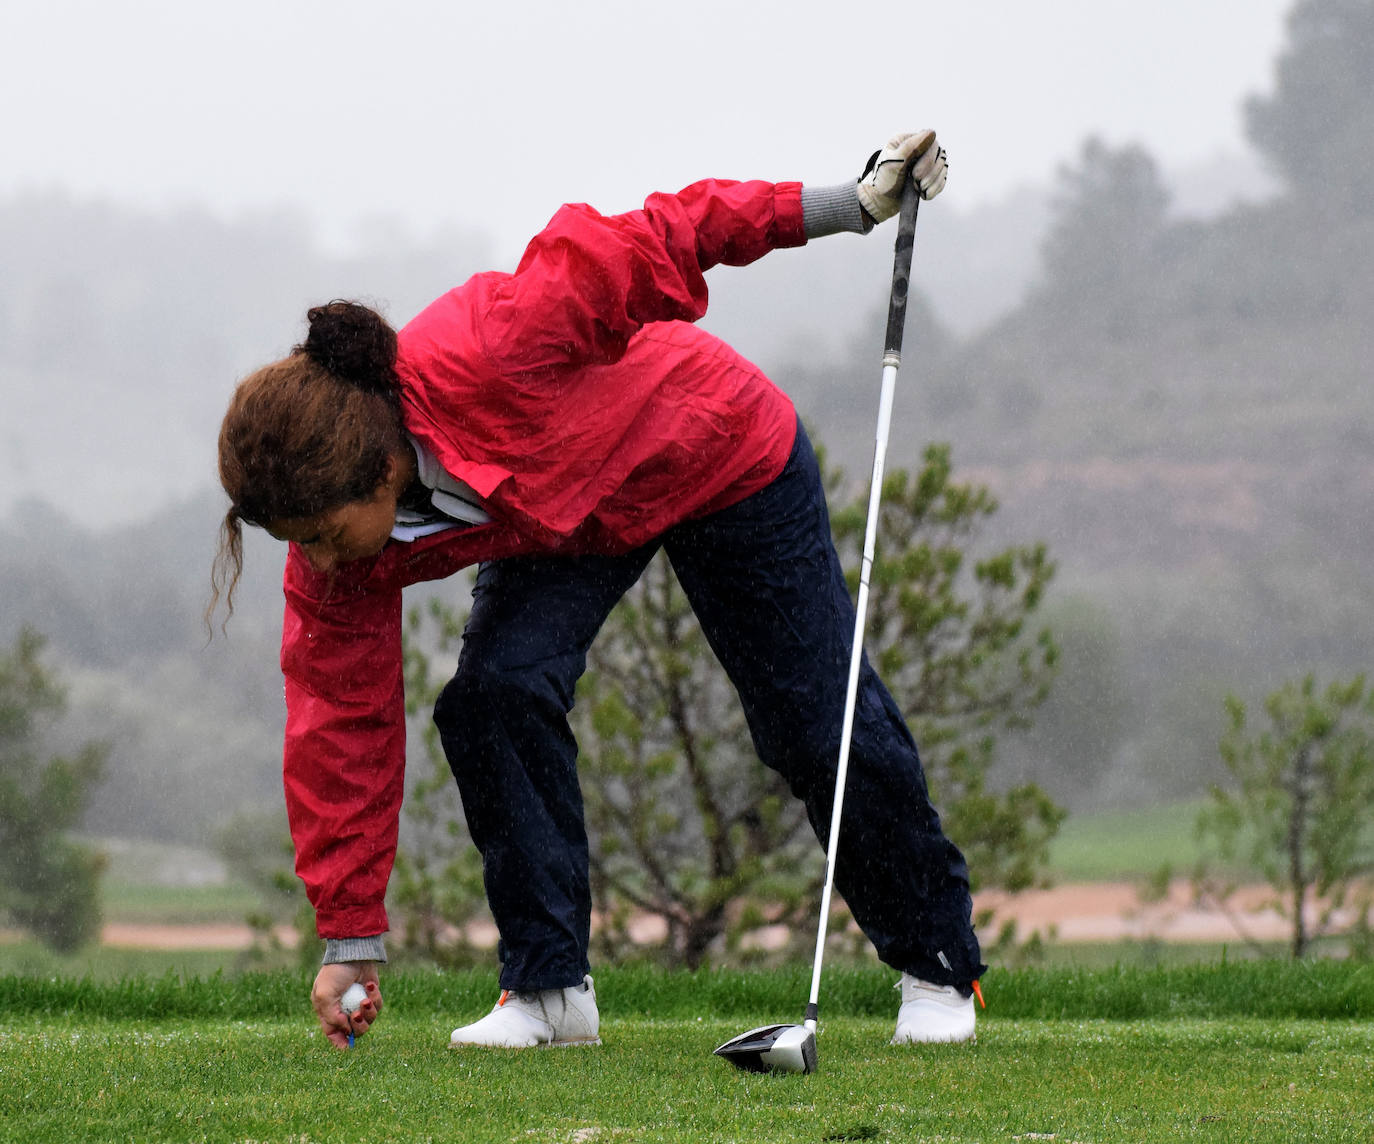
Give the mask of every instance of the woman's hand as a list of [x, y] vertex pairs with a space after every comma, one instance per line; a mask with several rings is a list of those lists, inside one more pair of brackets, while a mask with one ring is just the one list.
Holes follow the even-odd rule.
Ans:
[[877, 223], [897, 214], [901, 206], [902, 191], [908, 170], [919, 187], [923, 199], [933, 199], [944, 187], [947, 174], [947, 156], [937, 139], [934, 131], [926, 130], [895, 135], [888, 141], [887, 145], [873, 156], [858, 185], [858, 194], [862, 208]]
[[[333, 963], [322, 966], [312, 987], [311, 1001], [325, 1035], [337, 1048], [349, 1048], [350, 1034], [361, 1037], [377, 1019], [383, 1005], [375, 961]], [[354, 983], [361, 983], [367, 991], [367, 997], [353, 1013], [345, 1013], [340, 1004], [344, 992]]]

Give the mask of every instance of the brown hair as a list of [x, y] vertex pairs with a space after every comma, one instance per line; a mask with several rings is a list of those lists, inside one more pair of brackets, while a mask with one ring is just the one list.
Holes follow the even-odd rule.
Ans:
[[253, 372], [237, 386], [219, 432], [218, 475], [231, 503], [221, 525], [219, 546], [211, 574], [212, 598], [205, 614], [208, 624], [222, 596], [231, 617], [234, 591], [242, 572], [242, 523], [263, 526], [273, 521], [311, 516], [372, 495], [385, 478], [388, 459], [404, 442], [396, 372], [397, 334], [377, 312], [359, 304], [338, 300], [308, 310], [309, 330], [306, 339], [285, 358]]

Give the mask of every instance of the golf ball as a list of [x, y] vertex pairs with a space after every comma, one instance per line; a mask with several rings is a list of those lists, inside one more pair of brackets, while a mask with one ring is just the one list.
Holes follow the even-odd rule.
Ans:
[[359, 983], [353, 983], [343, 995], [340, 1002], [341, 1007], [345, 1013], [351, 1015], [358, 1010], [367, 997], [366, 987]]

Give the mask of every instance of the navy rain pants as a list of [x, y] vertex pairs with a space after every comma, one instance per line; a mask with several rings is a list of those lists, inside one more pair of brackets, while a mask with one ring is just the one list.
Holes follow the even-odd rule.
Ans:
[[[822, 846], [828, 839], [855, 612], [832, 539], [820, 473], [801, 425], [786, 467], [770, 485], [723, 511], [674, 526], [656, 542], [621, 556], [512, 557], [481, 566], [456, 675], [440, 695], [434, 715], [474, 841], [482, 854], [486, 892], [501, 935], [501, 988], [531, 990], [577, 985], [587, 973], [591, 906], [587, 838], [576, 768], [577, 747], [567, 719], [590, 644], [618, 599], [633, 585], [660, 546], [664, 548], [708, 639], [739, 694], [758, 755], [802, 798]], [[865, 660], [860, 680], [835, 883], [883, 962], [932, 983], [967, 987], [985, 971], [972, 925], [967, 865], [944, 833], [929, 798], [915, 743], [887, 690]]]

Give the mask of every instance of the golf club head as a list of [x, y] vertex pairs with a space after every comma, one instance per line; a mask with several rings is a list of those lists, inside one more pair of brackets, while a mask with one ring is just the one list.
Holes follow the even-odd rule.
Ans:
[[731, 1039], [714, 1050], [714, 1054], [724, 1058], [741, 1070], [759, 1073], [777, 1072], [814, 1073], [817, 1067], [817, 1051], [814, 1031], [800, 1025], [778, 1024], [756, 1028]]

